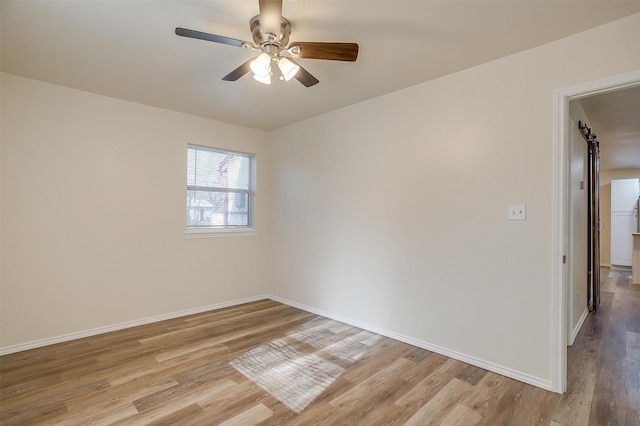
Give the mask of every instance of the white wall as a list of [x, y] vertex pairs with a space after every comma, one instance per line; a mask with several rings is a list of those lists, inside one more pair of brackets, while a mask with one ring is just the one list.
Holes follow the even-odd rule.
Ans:
[[[512, 376], [543, 386], [550, 385], [552, 361], [552, 283], [553, 145], [553, 90], [640, 68], [639, 30], [640, 15], [636, 15], [553, 43], [276, 130], [271, 135], [273, 166], [272, 261], [275, 271], [270, 291], [280, 297], [435, 345], [482, 362]], [[527, 221], [507, 221], [508, 204], [527, 204]], [[585, 54], [598, 60], [585, 61]]]
[[[262, 132], [74, 90], [2, 73], [2, 264], [1, 347], [6, 347], [175, 312], [256, 296], [266, 292], [268, 280], [266, 216], [268, 212], [267, 187], [259, 184], [257, 206], [257, 226], [261, 231], [257, 237], [185, 239], [186, 145], [192, 143], [253, 153], [257, 155], [259, 183], [268, 180], [266, 134]], [[172, 295], [168, 289], [173, 282], [181, 283], [182, 293]]]
[[570, 241], [568, 255], [570, 266], [568, 285], [568, 327], [569, 345], [573, 343], [588, 310], [588, 279], [589, 261], [588, 256], [589, 244], [588, 240], [589, 236], [588, 191], [589, 184], [588, 177], [588, 146], [578, 126], [580, 121], [588, 124], [585, 113], [578, 101], [572, 101], [569, 105], [569, 120], [570, 177], [569, 181], [570, 213]]
[[[611, 180], [622, 179], [627, 179], [640, 178], [640, 168], [635, 168], [633, 169], [625, 169], [605, 170], [601, 170], [600, 175], [600, 186], [611, 185]], [[609, 201], [609, 211], [610, 209], [610, 198]]]

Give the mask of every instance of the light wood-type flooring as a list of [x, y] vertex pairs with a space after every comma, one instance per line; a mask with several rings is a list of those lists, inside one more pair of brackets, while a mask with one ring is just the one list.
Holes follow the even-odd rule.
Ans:
[[574, 346], [569, 349], [568, 393], [558, 395], [431, 352], [272, 301], [263, 301], [133, 328], [0, 357], [0, 425], [88, 424], [155, 425], [428, 425], [640, 425], [640, 286], [631, 284], [630, 273], [605, 270], [600, 310], [587, 318]]

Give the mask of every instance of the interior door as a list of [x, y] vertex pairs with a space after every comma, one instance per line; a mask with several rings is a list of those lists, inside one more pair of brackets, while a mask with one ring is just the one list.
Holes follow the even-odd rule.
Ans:
[[599, 185], [600, 152], [598, 139], [588, 126], [579, 121], [578, 125], [588, 146], [588, 215], [589, 219], [588, 234], [588, 307], [589, 311], [596, 311], [600, 302], [600, 226], [599, 203], [600, 192]]

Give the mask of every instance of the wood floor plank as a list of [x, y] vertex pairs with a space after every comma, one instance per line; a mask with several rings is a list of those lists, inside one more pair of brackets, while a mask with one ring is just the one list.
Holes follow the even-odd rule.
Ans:
[[241, 310], [242, 313], [234, 316], [232, 312], [223, 313], [220, 317], [217, 312], [209, 315], [203, 315], [204, 318], [209, 318], [209, 320], [202, 320], [192, 317], [190, 321], [186, 320], [184, 325], [169, 327], [170, 331], [147, 336], [139, 341], [142, 343], [147, 343], [159, 340], [164, 341], [169, 341], [174, 340], [187, 333], [199, 332], [203, 330], [210, 330], [219, 327], [224, 333], [229, 329], [228, 324], [241, 324], [243, 320], [260, 318], [265, 313], [281, 312], [290, 310], [290, 307], [283, 305], [278, 305], [255, 311], [246, 312]]
[[466, 365], [463, 363], [453, 359], [446, 359], [446, 361], [434, 369], [400, 398], [394, 402], [406, 411], [415, 412], [421, 407], [438, 394], [448, 383], [465, 369]]
[[449, 358], [438, 354], [427, 351], [424, 351], [429, 355], [416, 360], [416, 358], [411, 356], [405, 356], [405, 358], [414, 361], [414, 364], [401, 373], [401, 377], [408, 382], [415, 384], [421, 379], [432, 372], [446, 362]]
[[551, 423], [554, 410], [557, 405], [560, 395], [543, 390], [543, 389], [525, 386], [520, 395], [505, 412], [501, 419], [502, 424], [510, 424], [517, 425], [524, 424], [547, 425]]
[[627, 424], [640, 425], [640, 358], [631, 359], [627, 358], [626, 363], [626, 385], [629, 407], [626, 411], [626, 416], [625, 423]]
[[603, 339], [603, 345], [600, 366], [597, 373], [595, 388], [589, 419], [589, 425], [615, 424], [624, 424], [627, 409], [625, 384], [625, 380], [620, 380], [626, 372], [626, 332], [623, 328], [624, 322], [624, 313], [621, 299], [623, 287], [613, 295], [611, 306], [602, 309], [610, 310], [607, 332]]
[[482, 415], [478, 412], [460, 404], [456, 404], [456, 406], [442, 419], [441, 426], [461, 426], [459, 425], [471, 426], [478, 425], [482, 420]]
[[346, 380], [341, 376], [336, 379], [322, 394], [317, 397], [315, 401], [304, 410], [304, 415], [299, 415], [290, 411], [293, 415], [286, 416], [281, 413], [275, 420], [282, 418], [286, 420], [286, 423], [279, 423], [284, 425], [299, 426], [314, 426], [318, 424], [320, 419], [334, 418], [339, 409], [329, 402], [352, 388], [356, 385], [350, 381]]
[[206, 340], [201, 341], [201, 342], [187, 346], [182, 346], [174, 349], [161, 352], [154, 356], [155, 360], [161, 363], [168, 360], [186, 355], [206, 349], [206, 353], [211, 353], [212, 348], [214, 352], [229, 349], [225, 346], [216, 341]]
[[106, 387], [98, 391], [84, 393], [66, 399], [65, 403], [69, 413], [74, 414], [80, 412], [84, 412], [102, 404], [108, 404], [114, 401], [124, 401], [129, 402], [133, 407], [133, 401], [137, 400], [151, 393], [159, 392], [175, 386], [179, 384], [171, 377], [159, 376], [161, 377], [146, 377], [138, 381], [127, 382], [121, 385]]
[[205, 382], [196, 383], [185, 386], [179, 384], [171, 388], [150, 394], [133, 402], [139, 413], [126, 419], [120, 424], [127, 425], [134, 425], [147, 424], [152, 422], [159, 421], [177, 411], [184, 409], [205, 399], [214, 395], [222, 393], [238, 385], [231, 380], [223, 379], [215, 383]]
[[239, 414], [248, 408], [260, 403], [268, 396], [268, 393], [250, 381], [245, 381], [223, 392], [201, 399], [198, 403], [207, 414], [207, 418], [210, 424], [216, 424], [229, 419]]
[[640, 333], [630, 331], [626, 331], [626, 359], [633, 361], [640, 360]]
[[404, 358], [400, 358], [392, 363], [382, 368], [349, 390], [330, 401], [331, 404], [337, 407], [349, 409], [359, 405], [362, 401], [370, 398], [378, 392], [381, 392], [386, 385], [391, 381], [402, 380], [400, 373], [412, 362]]
[[476, 411], [481, 414], [482, 418], [481, 424], [487, 425], [508, 424], [508, 418], [512, 409], [515, 401], [523, 390], [525, 385], [512, 379], [489, 372], [483, 378], [460, 403], [471, 409]]
[[568, 348], [567, 383], [567, 392], [560, 397], [552, 420], [561, 424], [577, 424], [584, 425], [588, 424], [596, 383], [598, 369], [601, 363], [601, 355], [603, 343], [609, 321], [610, 308], [613, 298], [613, 293], [603, 291], [601, 304], [597, 313], [588, 317], [579, 333], [573, 346]]
[[218, 354], [225, 353], [227, 349], [221, 345], [217, 347], [201, 349], [190, 353], [160, 362], [149, 360], [146, 365], [133, 367], [128, 365], [113, 369], [108, 376], [110, 383], [114, 386], [116, 386], [145, 377], [152, 378], [157, 376], [177, 374], [192, 368], [200, 367], [213, 361]]
[[44, 392], [51, 387], [56, 385], [61, 382], [60, 374], [43, 374], [42, 376], [19, 380], [21, 379], [16, 379], [4, 382], [4, 377], [2, 377], [0, 392], [0, 404], [4, 401], [23, 395], [31, 395], [38, 392]]
[[403, 356], [410, 351], [413, 347], [404, 343], [387, 338], [383, 338], [368, 352], [349, 369], [342, 377], [347, 380], [351, 381], [355, 383], [359, 383], [396, 359]]
[[137, 414], [138, 412], [132, 402], [125, 400], [107, 400], [109, 401], [99, 403], [83, 409], [57, 418], [54, 424], [62, 426], [93, 425], [104, 425], [104, 426], [116, 424], [128, 418]]
[[53, 402], [38, 400], [29, 405], [29, 407], [23, 407], [11, 409], [5, 409], [4, 404], [2, 407], [2, 415], [0, 415], [0, 424], [8, 426], [19, 426], [33, 424], [45, 424], [68, 413], [65, 404], [61, 401]]
[[75, 396], [95, 392], [109, 387], [109, 382], [105, 379], [97, 381], [86, 381], [80, 378], [81, 384], [74, 386], [73, 383], [64, 383], [60, 390], [52, 391], [48, 389], [45, 391], [36, 393], [35, 395], [27, 394], [16, 397], [8, 401], [3, 401], [1, 406], [2, 414], [2, 418], [22, 419], [23, 424], [28, 424], [38, 418], [39, 414], [45, 417], [49, 416], [53, 413], [60, 415], [67, 413], [66, 401]]
[[[183, 318], [188, 327], [193, 327], [200, 324], [229, 323], [254, 314], [261, 314], [275, 310], [280, 310], [286, 308], [281, 303], [266, 299], [259, 301], [253, 302], [221, 309], [202, 313], [190, 315]], [[169, 328], [170, 331], [174, 328]]]
[[473, 385], [475, 385], [486, 375], [488, 371], [476, 366], [470, 365], [466, 365], [463, 371], [455, 377]]
[[391, 405], [391, 401], [395, 400], [404, 390], [406, 383], [400, 376], [400, 372], [413, 362], [402, 357], [383, 367], [377, 372], [330, 401], [328, 403], [339, 410], [332, 416], [326, 417], [320, 424], [367, 424], [367, 419], [372, 412], [385, 403]]
[[196, 402], [181, 409], [172, 412], [165, 416], [146, 424], [146, 426], [170, 426], [182, 424], [191, 424], [202, 419], [205, 415], [204, 411]]
[[450, 414], [460, 401], [466, 397], [471, 392], [472, 385], [455, 378], [453, 378], [432, 398], [419, 409], [405, 424], [406, 426], [433, 425], [439, 424], [443, 418]]
[[[215, 395], [232, 388], [238, 385], [234, 381], [224, 378], [215, 381], [202, 378], [203, 379], [186, 383], [178, 383], [171, 387], [153, 392], [133, 401], [134, 404], [139, 412], [149, 411], [159, 406], [166, 406], [169, 402], [189, 400], [191, 402], [197, 402], [211, 395]], [[185, 406], [190, 404], [182, 404]]]
[[273, 415], [272, 411], [262, 404], [259, 404], [255, 406], [220, 424], [220, 426], [240, 426], [253, 425], [263, 421], [267, 419]]

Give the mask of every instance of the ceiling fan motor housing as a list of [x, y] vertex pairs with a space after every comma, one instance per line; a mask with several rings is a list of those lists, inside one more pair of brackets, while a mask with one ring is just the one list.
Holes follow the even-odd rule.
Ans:
[[278, 49], [268, 49], [271, 50], [277, 50], [276, 54], [281, 50], [289, 43], [289, 39], [291, 32], [291, 23], [284, 17], [281, 18], [281, 26], [279, 35], [275, 36], [270, 33], [264, 33], [260, 20], [260, 15], [257, 15], [250, 20], [250, 28], [255, 44], [262, 47], [266, 45], [274, 45], [278, 47]]

